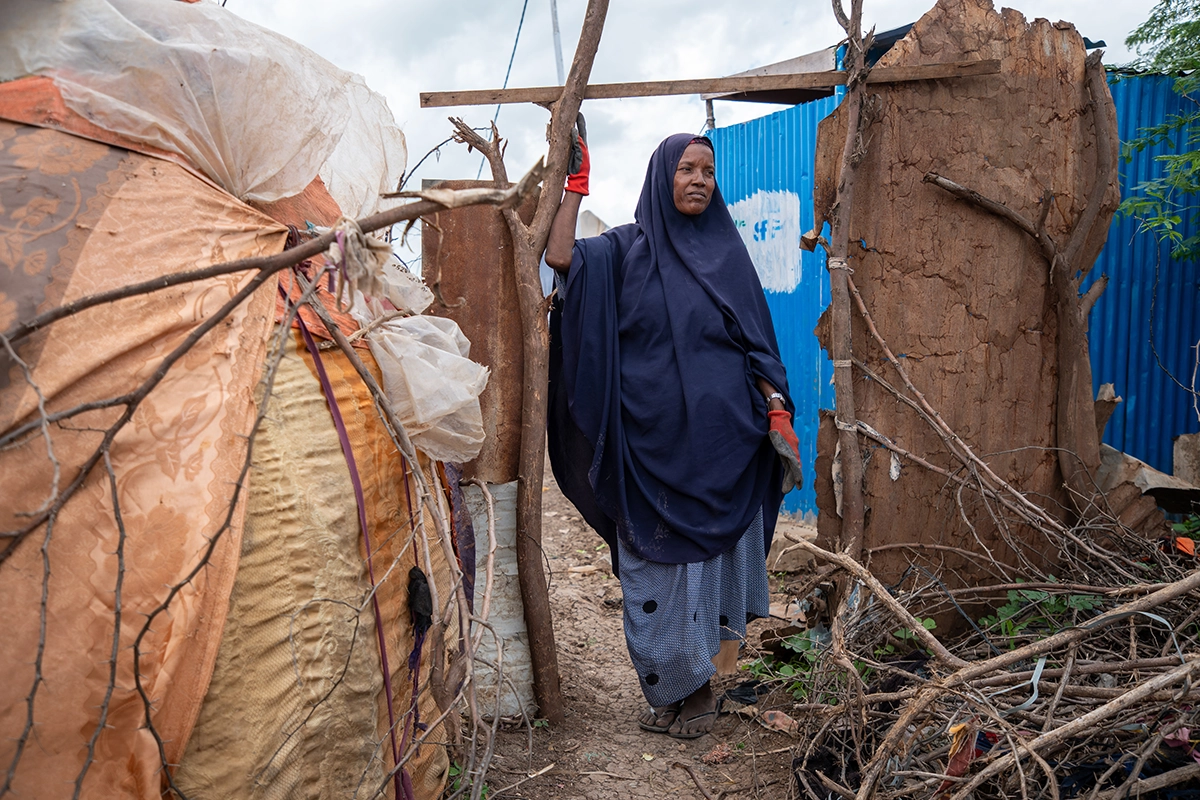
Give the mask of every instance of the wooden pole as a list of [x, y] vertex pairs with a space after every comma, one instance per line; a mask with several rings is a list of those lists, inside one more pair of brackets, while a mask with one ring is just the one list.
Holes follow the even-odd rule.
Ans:
[[[611, 83], [586, 86], [583, 99], [601, 99], [719, 93], [733, 94], [772, 90], [833, 88], [847, 84], [849, 71], [820, 72], [664, 81]], [[421, 93], [420, 101], [422, 108], [519, 103], [545, 104], [557, 102], [562, 94], [562, 87], [529, 87], [524, 88], [451, 91]], [[925, 65], [902, 66], [872, 70], [866, 77], [866, 83], [889, 83], [998, 74], [1001, 67], [999, 60], [978, 60]]]
[[1100, 59], [1101, 53], [1095, 52], [1086, 58], [1085, 78], [1097, 143], [1094, 181], [1082, 213], [1059, 257], [1051, 260], [1051, 279], [1057, 322], [1058, 383], [1056, 409], [1056, 435], [1060, 470], [1081, 518], [1088, 516], [1094, 507], [1095, 479], [1101, 460], [1092, 387], [1092, 376], [1087, 333], [1088, 325], [1087, 312], [1094, 300], [1081, 298], [1079, 289], [1107, 236], [1108, 224], [1118, 201], [1113, 187], [1117, 182], [1116, 158], [1117, 143], [1111, 117], [1112, 102], [1108, 97], [1105, 72]]
[[[565, 86], [554, 91], [546, 174], [531, 225], [524, 225], [513, 208], [503, 211], [513, 239], [516, 280], [522, 325], [524, 376], [521, 443], [518, 472], [517, 527], [517, 554], [520, 584], [534, 677], [534, 692], [541, 716], [556, 725], [565, 720], [547, 584], [543, 568], [541, 525], [543, 473], [546, 435], [549, 348], [547, 313], [538, 267], [562, 196], [571, 145], [571, 135], [602, 33], [609, 0], [589, 0], [579, 41]], [[492, 141], [486, 141], [461, 120], [452, 118], [458, 140], [483, 153], [491, 166], [494, 179], [502, 185], [508, 183], [498, 133], [493, 126]]]
[[832, 219], [827, 264], [829, 269], [831, 293], [831, 309], [830, 356], [833, 363], [836, 401], [836, 420], [842, 468], [842, 518], [839, 548], [856, 561], [861, 560], [864, 523], [863, 468], [857, 433], [857, 418], [853, 386], [851, 311], [848, 285], [850, 224], [857, 162], [862, 158], [860, 131], [866, 82], [865, 47], [861, 32], [861, 16], [862, 0], [851, 0], [851, 15], [847, 19], [839, 0], [833, 0], [834, 13], [847, 35], [848, 45], [845, 57], [849, 88], [842, 105], [847, 115], [847, 133], [842, 155]]

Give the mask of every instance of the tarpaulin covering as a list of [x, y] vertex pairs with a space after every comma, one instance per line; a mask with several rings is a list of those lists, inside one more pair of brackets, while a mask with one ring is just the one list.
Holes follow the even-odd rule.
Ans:
[[[374, 619], [365, 601], [369, 588], [351, 477], [309, 354], [291, 342], [277, 372], [265, 419], [254, 440], [253, 467], [239, 570], [230, 603], [231, 609], [209, 692], [175, 780], [193, 798], [373, 797], [392, 764], [389, 739], [376, 724], [388, 720], [382, 679]], [[379, 595], [388, 625], [389, 663], [393, 671], [398, 720], [408, 711], [411, 683], [406, 660], [413, 646], [404, 587], [413, 556], [408, 496], [416, 497], [415, 487], [406, 487], [400, 459], [389, 458], [390, 440], [371, 438], [377, 432], [355, 424], [351, 440], [366, 492], [376, 575], [383, 575], [399, 553], [399, 568], [383, 583]], [[344, 420], [372, 417], [369, 399], [352, 391], [358, 380], [341, 354], [321, 356], [335, 389]], [[443, 748], [428, 745], [407, 764], [421, 798], [438, 796], [449, 764]], [[435, 541], [430, 550], [437, 586], [448, 592], [449, 573]], [[439, 715], [426, 693], [422, 700], [421, 718], [429, 723]], [[432, 655], [423, 661], [421, 686], [428, 686]], [[444, 741], [445, 734], [435, 729], [434, 741]]]
[[[11, 764], [27, 720], [27, 699], [36, 686], [31, 728], [12, 785], [14, 797], [70, 797], [108, 689], [117, 580], [123, 577], [118, 668], [106, 722], [83, 786], [83, 797], [159, 797], [162, 762], [135, 687], [132, 645], [148, 614], [193, 570], [229, 513], [255, 411], [254, 393], [272, 320], [275, 289], [261, 290], [197, 343], [140, 405], [110, 448], [125, 535], [121, 544], [108, 474], [100, 463], [50, 527], [44, 525], [18, 543], [8, 538], [0, 549], [0, 606], [4, 607], [0, 675], [0, 764]], [[0, 331], [41, 311], [90, 294], [166, 274], [281, 250], [286, 229], [171, 163], [51, 130], [0, 121]], [[188, 284], [88, 309], [22, 341], [16, 348], [52, 412], [128, 393], [151, 376], [163, 358], [234, 294], [250, 277], [245, 273]], [[226, 615], [242, 535], [239, 505], [204, 568], [180, 592], [143, 641], [140, 671], [168, 763], [178, 763], [206, 691]], [[0, 531], [20, 531], [51, 494], [53, 468], [44, 439], [35, 433], [0, 451]], [[125, 407], [119, 405], [84, 413], [52, 428], [53, 456], [61, 468], [60, 489], [67, 487]], [[0, 354], [0, 432], [34, 418], [39, 398], [10, 358]], [[43, 608], [45, 633], [41, 685], [34, 683]]]
[[0, 35], [0, 82], [33, 74], [52, 77], [68, 107], [103, 129], [157, 150], [179, 155], [185, 163], [241, 200], [270, 202], [301, 193], [319, 173], [344, 212], [357, 218], [377, 209], [380, 194], [394, 189], [407, 164], [405, 140], [383, 98], [368, 88], [361, 77], [345, 71], [284, 36], [244, 20], [214, 3], [191, 4], [156, 0], [6, 0]]
[[[125, 537], [120, 534], [107, 472], [102, 461], [54, 520], [21, 539], [0, 539], [0, 640], [0, 769], [15, 764], [14, 797], [70, 797], [81, 774], [83, 797], [159, 798], [169, 763], [192, 797], [283, 796], [274, 787], [321, 787], [329, 796], [374, 795], [394, 763], [388, 728], [409, 726], [408, 743], [424, 733], [412, 725], [411, 629], [406, 576], [416, 553], [442, 601], [451, 596], [450, 570], [430, 526], [412, 525], [417, 492], [364, 384], [339, 351], [321, 352], [361, 482], [389, 671], [382, 672], [376, 624], [368, 613], [350, 648], [343, 629], [346, 607], [324, 601], [335, 596], [359, 608], [368, 597], [363, 543], [343, 452], [329, 452], [333, 421], [307, 353], [285, 362], [276, 398], [288, 393], [265, 430], [239, 502], [233, 503], [258, 405], [255, 396], [275, 317], [278, 286], [271, 280], [169, 368], [109, 448]], [[0, 120], [0, 331], [71, 300], [151, 278], [283, 249], [286, 228], [174, 163], [56, 130]], [[56, 322], [16, 345], [51, 413], [129, 393], [153, 374], [167, 355], [247, 282], [244, 273], [184, 285], [100, 305]], [[0, 450], [0, 531], [21, 531], [52, 493], [54, 467], [36, 427], [14, 446]], [[117, 404], [50, 425], [60, 490], [67, 487], [125, 407]], [[0, 435], [37, 419], [38, 396], [14, 360], [0, 354]], [[439, 797], [449, 771], [444, 732], [437, 727], [405, 767], [417, 798]], [[152, 707], [150, 722], [164, 744], [161, 756], [135, 684], [132, 642], [174, 585], [179, 591], [142, 641], [139, 673]], [[419, 718], [426, 727], [440, 715], [429, 689], [431, 669], [444, 652], [427, 649], [420, 662]], [[122, 580], [117, 670], [103, 730], [98, 724], [108, 690], [118, 577]], [[310, 199], [290, 210], [325, 207], [317, 183]], [[269, 570], [283, 567], [290, 585], [286, 594]], [[311, 560], [298, 570], [280, 554], [302, 554]], [[211, 557], [188, 581], [218, 531]], [[39, 682], [36, 664], [40, 641], [45, 647]], [[99, 730], [89, 767], [89, 739]], [[337, 498], [313, 509], [315, 497]], [[228, 613], [231, 638], [221, 641]], [[358, 351], [374, 370], [369, 351]]]

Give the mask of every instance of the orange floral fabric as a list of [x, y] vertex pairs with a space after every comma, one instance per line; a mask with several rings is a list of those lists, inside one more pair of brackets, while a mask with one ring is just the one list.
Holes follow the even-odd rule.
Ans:
[[[346, 311], [339, 310], [334, 292], [329, 291], [329, 280], [328, 275], [317, 288], [316, 295], [324, 305], [330, 316], [344, 334], [348, 336], [359, 329], [358, 321]], [[306, 305], [301, 307], [299, 314], [312, 335], [317, 338], [328, 341], [332, 339], [320, 317]], [[302, 296], [302, 290], [289, 271], [280, 272], [279, 285], [293, 303]], [[281, 322], [287, 314], [287, 303], [282, 296], [278, 296], [276, 308], [276, 322]], [[318, 272], [311, 266], [311, 262], [303, 262], [300, 268], [308, 281]], [[369, 345], [365, 338], [360, 337], [352, 341], [353, 347], [364, 352], [369, 352]], [[295, 319], [292, 324], [293, 329], [299, 329], [299, 321]], [[323, 256], [313, 260], [323, 263]]]
[[[0, 764], [13, 763], [35, 685], [31, 732], [15, 767], [14, 797], [69, 797], [84, 767], [108, 690], [118, 581], [121, 593], [117, 670], [105, 727], [97, 735], [94, 758], [83, 779], [81, 797], [159, 798], [165, 773], [134, 682], [133, 643], [148, 613], [165, 601], [171, 586], [182, 587], [141, 644], [140, 679], [153, 704], [151, 721], [163, 741], [168, 763], [179, 762], [210, 679], [237, 565], [244, 503], [232, 504], [255, 411], [254, 394], [272, 321], [276, 290], [273, 283], [257, 292], [183, 356], [144, 400], [110, 447], [124, 539], [117, 524], [109, 479], [101, 461], [50, 526], [42, 525], [25, 538], [0, 540], [0, 607], [6, 609], [0, 639]], [[0, 331], [15, 321], [88, 295], [166, 274], [282, 250], [286, 229], [172, 163], [57, 131], [0, 121]], [[175, 287], [93, 308], [62, 320], [18, 343], [17, 354], [32, 369], [32, 382], [0, 347], [0, 436], [37, 418], [39, 400], [52, 413], [128, 393], [148, 379], [167, 355], [248, 281], [247, 273]], [[20, 531], [54, 493], [56, 461], [58, 490], [69, 487], [123, 406], [92, 410], [51, 425], [50, 445], [35, 430], [0, 452], [0, 531]], [[43, 607], [46, 629], [41, 683], [34, 679]], [[218, 533], [210, 559], [187, 583]]]
[[212, 183], [197, 171], [181, 156], [151, 147], [103, 129], [67, 107], [53, 80], [44, 76], [29, 76], [14, 80], [0, 83], [0, 119], [27, 124], [73, 134], [77, 137], [160, 158], [173, 162], [207, 183]]

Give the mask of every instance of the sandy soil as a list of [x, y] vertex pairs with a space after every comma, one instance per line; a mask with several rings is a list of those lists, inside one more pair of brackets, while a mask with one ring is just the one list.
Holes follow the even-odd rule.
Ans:
[[[673, 764], [689, 765], [713, 797], [786, 798], [794, 796], [790, 778], [790, 736], [767, 730], [748, 716], [755, 710], [775, 708], [788, 712], [794, 701], [780, 691], [760, 699], [756, 706], [744, 707], [728, 702], [711, 735], [686, 742], [639, 730], [635, 718], [646, 706], [624, 643], [619, 583], [611, 575], [605, 546], [558, 490], [547, 469], [547, 487], [544, 497], [543, 537], [551, 572], [551, 596], [567, 720], [562, 726], [534, 728], [531, 748], [528, 727], [514, 727], [501, 732], [488, 780], [493, 794], [552, 764], [551, 770], [504, 792], [502, 797], [607, 799], [621, 798], [704, 797], [689, 773]], [[782, 623], [760, 620], [752, 623], [741, 665], [757, 657], [756, 643], [762, 631]], [[742, 672], [713, 682], [719, 693], [749, 677]], [[772, 602], [787, 600], [784, 593], [773, 593]], [[780, 576], [772, 576], [772, 589], [778, 589]], [[745, 716], [728, 712], [742, 708]]]

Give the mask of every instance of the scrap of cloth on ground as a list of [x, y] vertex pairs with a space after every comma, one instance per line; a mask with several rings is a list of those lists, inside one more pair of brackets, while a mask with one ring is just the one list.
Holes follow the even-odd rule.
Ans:
[[[767, 404], [756, 384], [762, 378], [782, 392], [789, 411], [792, 407], [771, 319], [757, 274], [718, 189], [703, 213], [689, 217], [674, 207], [673, 184], [677, 164], [693, 136], [677, 135], [667, 138], [653, 153], [635, 215], [636, 222], [575, 243], [571, 266], [551, 320], [550, 459], [561, 490], [608, 543], [627, 597], [633, 575], [620, 575], [622, 558], [664, 565], [697, 565], [731, 552], [749, 530], [762, 537], [760, 555], [769, 547], [782, 497], [780, 462], [768, 438]], [[744, 592], [765, 569], [761, 556], [746, 574], [728, 580]], [[645, 691], [648, 677], [638, 669]]]

